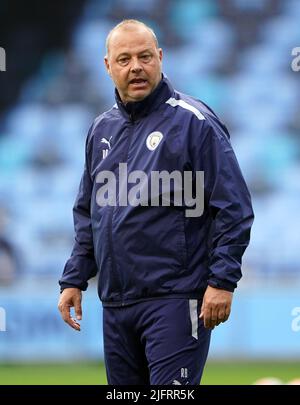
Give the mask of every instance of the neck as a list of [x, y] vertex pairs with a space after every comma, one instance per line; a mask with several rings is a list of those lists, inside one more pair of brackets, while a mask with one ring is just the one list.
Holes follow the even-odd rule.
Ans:
[[126, 118], [130, 117], [131, 120], [136, 120], [148, 114], [152, 111], [159, 107], [161, 103], [166, 101], [171, 95], [173, 93], [173, 89], [171, 85], [163, 75], [162, 79], [149, 95], [141, 100], [137, 101], [122, 101], [119, 94], [115, 89], [116, 102], [121, 112]]

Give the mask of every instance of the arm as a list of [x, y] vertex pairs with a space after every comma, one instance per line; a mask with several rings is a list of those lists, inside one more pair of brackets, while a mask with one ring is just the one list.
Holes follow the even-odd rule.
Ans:
[[250, 195], [229, 140], [229, 133], [220, 125], [206, 123], [204, 139], [200, 147], [199, 158], [202, 162], [201, 166], [204, 171], [205, 205], [212, 220], [209, 248], [209, 269], [208, 286], [204, 298], [200, 317], [204, 319], [205, 326], [212, 328], [221, 322], [225, 322], [229, 318], [233, 292], [242, 275], [241, 270], [242, 256], [249, 243], [251, 227], [254, 219]]
[[78, 319], [78, 314], [81, 320], [81, 290], [86, 290], [88, 285], [88, 280], [97, 274], [97, 266], [95, 262], [94, 255], [93, 240], [90, 211], [90, 203], [93, 183], [90, 175], [89, 164], [89, 141], [90, 129], [86, 143], [85, 162], [83, 174], [80, 183], [79, 189], [73, 209], [74, 224], [75, 232], [75, 241], [71, 255], [66, 264], [61, 278], [59, 282], [62, 292], [60, 299], [59, 306], [63, 319], [73, 327], [75, 326], [70, 317], [70, 307], [75, 306], [75, 311]]

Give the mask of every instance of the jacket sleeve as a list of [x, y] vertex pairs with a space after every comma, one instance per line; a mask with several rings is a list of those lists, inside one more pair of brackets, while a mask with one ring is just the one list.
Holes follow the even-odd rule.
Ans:
[[250, 239], [250, 231], [254, 218], [250, 195], [229, 139], [229, 134], [226, 128], [220, 123], [210, 123], [206, 121], [203, 128], [204, 134], [200, 147], [198, 158], [204, 174], [204, 206], [212, 220], [209, 241], [209, 272], [208, 285], [230, 291], [234, 291], [242, 275], [241, 271], [242, 257]]
[[91, 132], [91, 128], [87, 137], [85, 149], [85, 161], [83, 174], [80, 182], [79, 189], [73, 208], [73, 215], [75, 234], [75, 240], [71, 256], [66, 263], [59, 283], [62, 289], [70, 287], [76, 287], [82, 290], [86, 290], [88, 286], [88, 280], [97, 274], [97, 268], [94, 257], [93, 239], [91, 221], [90, 207], [92, 188], [92, 180], [90, 175], [89, 162], [89, 137]]

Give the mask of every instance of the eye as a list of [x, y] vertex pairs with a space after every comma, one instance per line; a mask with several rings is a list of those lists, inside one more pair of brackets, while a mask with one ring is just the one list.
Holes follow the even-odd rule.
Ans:
[[151, 54], [145, 54], [141, 56], [141, 59], [145, 62], [149, 62], [151, 60], [152, 56]]
[[129, 59], [129, 57], [120, 57], [122, 58], [118, 59], [118, 63], [121, 65], [126, 65], [128, 63]]

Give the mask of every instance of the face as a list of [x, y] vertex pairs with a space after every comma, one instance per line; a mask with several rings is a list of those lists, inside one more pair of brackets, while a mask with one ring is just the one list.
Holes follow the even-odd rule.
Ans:
[[105, 58], [105, 64], [108, 72], [114, 82], [116, 87], [123, 102], [134, 101], [140, 101], [149, 95], [155, 88], [161, 79], [161, 72], [162, 50], [157, 48], [155, 41], [150, 31], [142, 26], [129, 25], [120, 28], [113, 32], [110, 40], [108, 54]]

